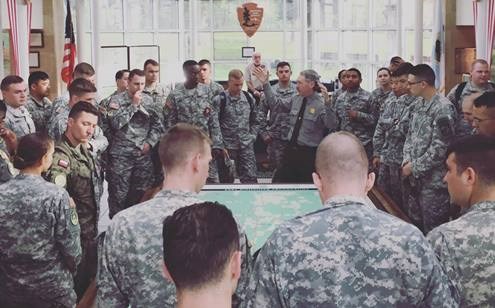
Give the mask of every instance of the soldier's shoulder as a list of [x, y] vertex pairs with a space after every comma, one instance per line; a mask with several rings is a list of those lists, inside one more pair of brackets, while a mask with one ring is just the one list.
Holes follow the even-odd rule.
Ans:
[[434, 107], [435, 108], [437, 112], [450, 114], [455, 112], [455, 108], [451, 101], [445, 97], [441, 95], [439, 95], [438, 94], [436, 103]]
[[[359, 88], [358, 93], [357, 93], [359, 97], [366, 97], [368, 98], [373, 94], [368, 91], [363, 89], [364, 88]], [[377, 90], [379, 90], [378, 88]]]

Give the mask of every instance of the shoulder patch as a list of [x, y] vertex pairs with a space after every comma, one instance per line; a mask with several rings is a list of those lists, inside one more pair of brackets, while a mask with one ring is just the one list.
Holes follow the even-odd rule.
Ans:
[[68, 168], [69, 164], [69, 162], [61, 159], [58, 162], [58, 166], [65, 168]]
[[206, 106], [203, 112], [203, 114], [205, 117], [209, 117], [211, 113], [211, 109], [208, 105], [207, 108]]
[[444, 117], [440, 117], [437, 121], [437, 124], [441, 134], [443, 137], [448, 138], [452, 137], [454, 134], [454, 129], [451, 124], [450, 118], [446, 116], [442, 116]]
[[62, 174], [60, 174], [55, 177], [54, 182], [57, 186], [64, 188], [65, 188], [67, 182], [66, 175]]
[[77, 225], [79, 224], [77, 212], [75, 208], [71, 208], [70, 220], [73, 225]]

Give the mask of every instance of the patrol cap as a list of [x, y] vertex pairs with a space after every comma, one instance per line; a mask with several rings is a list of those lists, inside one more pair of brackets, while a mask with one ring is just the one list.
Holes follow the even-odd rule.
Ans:
[[307, 80], [313, 81], [318, 83], [320, 81], [320, 77], [321, 77], [315, 70], [311, 69], [309, 69], [301, 71], [300, 75], [304, 76]]

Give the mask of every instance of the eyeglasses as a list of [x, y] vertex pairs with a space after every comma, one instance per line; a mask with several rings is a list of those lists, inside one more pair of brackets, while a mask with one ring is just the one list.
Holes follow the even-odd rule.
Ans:
[[420, 80], [415, 82], [407, 81], [408, 85], [413, 85], [418, 84], [426, 80]]
[[478, 124], [482, 122], [487, 121], [495, 120], [495, 118], [489, 118], [483, 119], [477, 118], [473, 118], [473, 123], [474, 123]]

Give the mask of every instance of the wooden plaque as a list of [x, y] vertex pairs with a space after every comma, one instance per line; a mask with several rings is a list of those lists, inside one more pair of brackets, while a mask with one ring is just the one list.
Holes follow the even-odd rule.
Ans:
[[471, 65], [476, 59], [476, 49], [474, 48], [456, 48], [455, 51], [455, 74], [470, 73], [471, 71]]
[[260, 26], [262, 21], [263, 15], [263, 8], [258, 6], [257, 4], [252, 2], [248, 2], [237, 8], [237, 14], [239, 22], [241, 27], [248, 37], [252, 37], [256, 32]]

